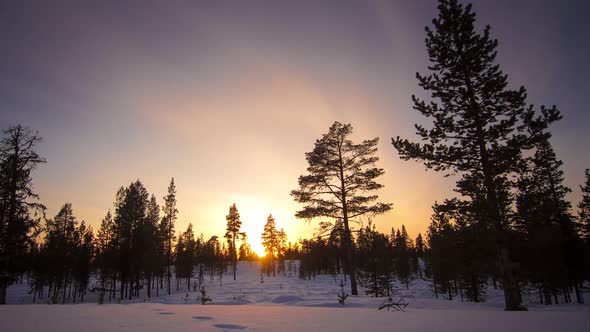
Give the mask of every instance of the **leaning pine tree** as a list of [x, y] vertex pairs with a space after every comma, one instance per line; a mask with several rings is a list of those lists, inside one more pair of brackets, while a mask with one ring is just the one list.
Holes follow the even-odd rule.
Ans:
[[[471, 5], [463, 6], [456, 0], [439, 0], [439, 16], [433, 20], [433, 28], [426, 27], [426, 43], [430, 63], [431, 75], [416, 74], [420, 86], [431, 94], [432, 101], [428, 102], [413, 96], [414, 108], [425, 116], [433, 120], [433, 127], [429, 129], [416, 124], [417, 134], [424, 143], [415, 143], [398, 137], [391, 141], [403, 160], [415, 159], [423, 162], [427, 168], [461, 175], [456, 191], [470, 199], [480, 201], [481, 211], [477, 211], [482, 222], [489, 224], [494, 236], [499, 268], [504, 289], [506, 310], [522, 310], [519, 286], [515, 276], [514, 265], [508, 251], [508, 220], [503, 211], [506, 205], [505, 186], [515, 170], [524, 149], [530, 148], [536, 139], [545, 135], [548, 124], [561, 118], [556, 107], [547, 109], [542, 106], [542, 116], [537, 117], [532, 107], [526, 107], [526, 91], [524, 86], [517, 90], [507, 89], [507, 77], [495, 63], [497, 40], [490, 38], [490, 27], [486, 26], [481, 34], [474, 29], [475, 15], [471, 10]], [[466, 183], [480, 183], [481, 190], [474, 195], [472, 188], [465, 188]]]
[[372, 192], [384, 187], [374, 180], [384, 173], [383, 169], [374, 167], [379, 158], [375, 156], [377, 149], [378, 138], [366, 140], [359, 144], [355, 144], [348, 138], [352, 133], [352, 125], [335, 122], [330, 128], [328, 133], [316, 142], [313, 151], [306, 153], [306, 158], [309, 165], [307, 169], [308, 174], [300, 176], [298, 180], [299, 188], [290, 192], [295, 201], [304, 204], [304, 208], [296, 213], [296, 217], [308, 220], [319, 217], [327, 217], [342, 221], [344, 226], [343, 239], [343, 247], [345, 254], [347, 271], [350, 277], [352, 295], [358, 295], [353, 243], [349, 223], [358, 217], [367, 214], [374, 215], [384, 213], [392, 208], [392, 204], [374, 202], [379, 197]]

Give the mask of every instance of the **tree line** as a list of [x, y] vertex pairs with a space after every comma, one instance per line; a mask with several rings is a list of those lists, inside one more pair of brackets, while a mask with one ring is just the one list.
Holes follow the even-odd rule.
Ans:
[[[39, 196], [33, 192], [31, 171], [46, 161], [36, 153], [36, 145], [42, 140], [37, 132], [17, 124], [5, 130], [0, 146], [1, 183], [0, 220], [0, 303], [6, 303], [6, 287], [26, 276], [33, 295], [33, 301], [44, 301], [50, 303], [83, 302], [87, 292], [98, 292], [99, 302], [129, 299], [140, 296], [140, 290], [148, 297], [172, 293], [172, 280], [176, 281], [177, 292], [183, 279], [188, 291], [194, 291], [202, 285], [206, 276], [222, 278], [228, 266], [233, 267], [234, 280], [237, 260], [258, 260], [246, 240], [246, 234], [240, 231], [241, 222], [236, 205], [231, 205], [227, 219], [226, 243], [216, 236], [206, 239], [201, 235], [196, 237], [191, 223], [185, 231], [176, 233], [175, 226], [178, 214], [175, 183], [172, 177], [161, 207], [154, 194], [150, 195], [140, 179], [119, 188], [115, 196], [113, 211], [109, 210], [101, 221], [97, 231], [76, 218], [71, 202], [64, 204], [52, 219], [45, 215], [46, 207], [37, 202]], [[285, 232], [265, 227], [265, 238], [270, 260], [278, 256], [284, 263], [283, 249], [286, 238]], [[241, 241], [238, 255], [235, 241]]]
[[[83, 221], [79, 223], [74, 215], [71, 204], [67, 202], [53, 219], [47, 219], [44, 239], [34, 244], [30, 253], [31, 268], [27, 271], [35, 300], [48, 298], [51, 303], [76, 302], [76, 297], [82, 301], [87, 291], [99, 292], [99, 301], [131, 299], [139, 296], [142, 289], [147, 297], [171, 294], [173, 274], [178, 292], [180, 281], [185, 280], [187, 291], [191, 291], [191, 278], [197, 274], [197, 280], [192, 283], [195, 289], [201, 286], [205, 275], [217, 275], [224, 272], [231, 256], [225, 245], [216, 235], [207, 240], [202, 236], [195, 238], [192, 224], [176, 236], [175, 223], [177, 218], [175, 182], [172, 178], [163, 206], [159, 206], [155, 195], [150, 195], [141, 181], [137, 180], [117, 191], [113, 213], [109, 210], [101, 222], [96, 235]], [[88, 285], [91, 272], [95, 275], [96, 284]]]

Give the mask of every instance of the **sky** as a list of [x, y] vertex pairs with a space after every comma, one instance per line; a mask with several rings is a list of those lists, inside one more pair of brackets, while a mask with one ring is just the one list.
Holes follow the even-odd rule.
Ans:
[[[425, 120], [412, 108], [410, 95], [422, 93], [415, 80], [415, 72], [426, 72], [425, 28], [437, 14], [435, 0], [400, 1], [387, 0], [295, 1], [25, 1], [0, 1], [0, 127], [18, 123], [37, 129], [43, 138], [37, 150], [48, 161], [33, 173], [34, 187], [52, 217], [66, 201], [72, 203], [76, 217], [96, 227], [113, 203], [117, 189], [139, 178], [161, 204], [171, 177], [175, 177], [179, 212], [177, 230], [184, 230], [189, 222], [204, 236], [224, 235], [229, 206], [235, 202], [253, 247], [260, 252], [259, 236], [270, 213], [293, 241], [314, 233], [316, 223], [296, 219], [293, 214], [301, 207], [288, 195], [307, 166], [304, 156], [335, 120], [354, 125], [353, 141], [379, 137], [378, 166], [385, 169], [379, 200], [395, 204], [393, 211], [372, 219], [382, 232], [404, 224], [412, 236], [427, 229], [433, 203], [452, 196], [454, 181], [411, 161], [401, 161], [390, 140], [397, 136], [415, 139], [414, 124]], [[590, 24], [586, 16], [590, 6], [587, 1], [489, 0], [474, 2], [478, 28], [490, 23], [493, 37], [499, 39], [498, 60], [513, 89], [525, 85], [529, 104], [558, 106], [565, 118], [552, 127], [554, 148], [564, 163], [566, 182], [573, 190], [569, 198], [577, 205], [585, 167], [590, 167], [589, 134], [590, 52]]]

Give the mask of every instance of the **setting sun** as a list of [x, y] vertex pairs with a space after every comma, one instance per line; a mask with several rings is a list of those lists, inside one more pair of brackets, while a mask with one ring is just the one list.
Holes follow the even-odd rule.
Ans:
[[263, 247], [261, 243], [259, 246], [255, 246], [253, 245], [251, 246], [253, 251], [261, 258], [265, 256], [266, 254], [264, 247]]
[[[247, 195], [232, 195], [232, 202], [235, 202], [240, 214], [240, 218], [242, 223], [241, 232], [246, 233], [248, 242], [252, 250], [260, 257], [265, 256], [266, 252], [262, 244], [261, 235], [263, 232], [266, 221], [269, 214], [273, 214], [273, 216], [280, 216], [286, 219], [281, 220], [277, 220], [277, 229], [284, 228], [290, 241], [297, 241], [297, 237], [302, 234], [297, 233], [298, 225], [304, 222], [295, 219], [292, 214], [286, 211], [277, 211], [278, 202], [273, 210], [273, 201], [266, 201]], [[294, 233], [293, 236], [289, 236], [289, 229]], [[289, 219], [291, 223], [284, 222]]]

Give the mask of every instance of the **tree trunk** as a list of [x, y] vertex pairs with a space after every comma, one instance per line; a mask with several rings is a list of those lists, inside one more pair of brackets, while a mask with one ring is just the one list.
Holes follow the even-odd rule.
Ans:
[[235, 282], [236, 278], [237, 260], [237, 252], [236, 248], [235, 241], [236, 234], [234, 233], [232, 240], [233, 250], [232, 256], [233, 270], [233, 279]]
[[581, 292], [579, 285], [580, 284], [576, 281], [574, 285], [574, 287], [576, 295], [577, 303], [582, 304], [584, 303], [583, 298], [583, 294]]
[[109, 301], [110, 303], [115, 296], [116, 282], [116, 276], [113, 276], [111, 285], [109, 293]]
[[271, 254], [271, 261], [270, 259], [272, 271], [273, 277], [275, 277], [276, 276], [275, 271], [275, 267], [274, 254]]
[[171, 293], [171, 276], [170, 263], [170, 259], [168, 259], [169, 265], [168, 263], [167, 272], [167, 290], [169, 296]]
[[500, 268], [502, 271], [505, 302], [505, 311], [521, 311], [526, 309], [521, 306], [521, 302], [520, 289], [516, 280], [513, 273], [513, 264], [509, 256], [508, 249], [504, 248], [500, 248]]
[[479, 117], [479, 108], [472, 85], [471, 78], [467, 73], [464, 73], [464, 77], [470, 104], [473, 113], [476, 117], [476, 141], [480, 154], [481, 170], [484, 177], [484, 184], [486, 191], [486, 199], [489, 211], [488, 217], [494, 228], [496, 233], [499, 268], [501, 272], [503, 285], [506, 311], [516, 311], [525, 310], [521, 304], [520, 288], [514, 274], [514, 265], [511, 260], [508, 252], [504, 227], [503, 227], [499, 204], [494, 179], [492, 172], [492, 162], [489, 158], [486, 139], [484, 135], [483, 129], [485, 125]]
[[351, 289], [351, 295], [358, 295], [357, 283], [355, 275], [356, 272], [354, 258], [354, 251], [351, 232], [349, 226], [347, 204], [345, 187], [344, 178], [344, 172], [342, 160], [342, 156], [340, 154], [340, 169], [341, 191], [341, 196], [343, 216], [344, 232], [344, 244], [346, 252], [348, 271], [350, 277]]
[[8, 284], [7, 280], [4, 278], [0, 277], [0, 305], [5, 304], [6, 304], [6, 292]]
[[544, 291], [545, 297], [545, 304], [547, 305], [551, 305], [552, 303], [552, 302], [549, 290], [546, 287]]
[[65, 277], [64, 280], [63, 289], [62, 300], [62, 304], [65, 304], [66, 296], [67, 285], [68, 285], [67, 277]]
[[437, 285], [435, 280], [433, 280], [433, 287], [436, 300], [437, 298], [438, 300], [438, 292]]
[[[77, 293], [78, 293], [77, 291], [79, 287], [79, 286], [77, 281], [75, 281], [73, 286], [74, 292], [72, 303], [76, 303]], [[72, 286], [70, 286], [70, 293], [72, 289]], [[70, 294], [68, 294], [68, 297], [70, 297]]]
[[123, 300], [125, 297], [125, 281], [123, 277], [121, 277], [120, 286], [120, 300]]

